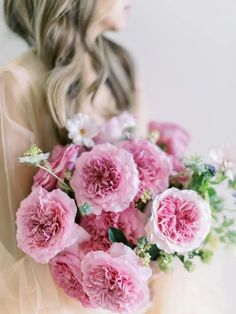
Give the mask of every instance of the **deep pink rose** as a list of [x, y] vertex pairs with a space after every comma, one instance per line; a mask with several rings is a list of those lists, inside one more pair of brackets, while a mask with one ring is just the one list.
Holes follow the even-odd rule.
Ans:
[[83, 251], [88, 252], [92, 250], [95, 251], [99, 250], [106, 251], [110, 248], [111, 244], [111, 242], [108, 237], [108, 231], [109, 227], [117, 227], [119, 219], [119, 213], [102, 211], [100, 215], [97, 215], [93, 214], [85, 216], [81, 218], [80, 225], [90, 234], [91, 238], [90, 240], [83, 244]]
[[105, 211], [119, 212], [125, 210], [133, 199], [138, 191], [139, 182], [137, 169], [131, 154], [124, 150], [110, 144], [101, 144], [96, 146], [90, 152], [85, 152], [77, 159], [76, 166], [71, 182], [71, 186], [75, 192], [75, 195], [78, 206], [80, 206], [86, 203], [92, 207], [92, 213], [99, 215], [103, 209]]
[[141, 265], [139, 259], [133, 251], [128, 247], [120, 243], [114, 243], [108, 252], [99, 251], [93, 252], [89, 252], [83, 259], [81, 263], [81, 268], [83, 276], [83, 287], [85, 292], [89, 297], [91, 304], [95, 307], [97, 307], [120, 313], [134, 313], [138, 310], [144, 309], [147, 305], [149, 301], [149, 290], [146, 282], [150, 279], [152, 273], [150, 267], [145, 267]]
[[138, 169], [139, 175], [140, 184], [139, 188], [140, 192], [148, 190], [154, 194], [159, 193], [163, 191], [168, 187], [169, 181], [169, 177], [171, 173], [171, 164], [167, 155], [160, 149], [146, 140], [144, 139], [136, 139], [122, 142], [119, 146], [125, 149], [132, 154]]
[[124, 211], [124, 212], [120, 213], [119, 218], [118, 225], [117, 223], [117, 228], [122, 230], [124, 233], [129, 242], [136, 244], [138, 239], [139, 238], [144, 236], [145, 234], [146, 214], [145, 214], [141, 212], [135, 207], [133, 203]]
[[209, 204], [199, 196], [197, 192], [190, 190], [179, 190], [175, 188], [171, 188], [158, 196], [153, 200], [151, 217], [146, 227], [147, 237], [150, 242], [156, 244], [161, 249], [168, 253], [178, 252], [183, 253], [191, 251], [199, 247], [206, 237], [210, 230], [211, 224], [211, 212]]
[[117, 116], [113, 117], [102, 125], [100, 131], [95, 139], [96, 144], [97, 143], [107, 143], [105, 142], [115, 143], [121, 140], [123, 135], [123, 133], [126, 129], [130, 128], [134, 128], [138, 125], [134, 116], [127, 112], [123, 112], [123, 113]]
[[88, 241], [90, 238], [89, 234], [85, 231], [81, 231], [81, 235], [80, 240], [76, 242], [73, 246], [66, 249], [62, 252], [57, 255], [52, 259], [50, 260], [49, 264], [51, 273], [54, 280], [59, 287], [62, 288], [67, 295], [75, 299], [79, 300], [84, 307], [91, 307], [90, 303], [89, 298], [83, 289], [82, 284], [83, 278], [81, 270], [81, 261], [84, 255], [81, 249], [81, 245], [84, 241]]
[[188, 132], [178, 125], [177, 124], [169, 123], [162, 123], [153, 121], [149, 123], [149, 132], [157, 131], [159, 133], [159, 137], [157, 143], [159, 145], [165, 150], [167, 154], [171, 155], [176, 158], [179, 159], [183, 157], [186, 151], [190, 141], [190, 136]]
[[16, 222], [17, 226], [17, 241], [20, 249], [40, 263], [46, 263], [54, 256], [65, 248], [72, 245], [80, 236], [80, 229], [82, 228], [75, 224], [75, 218], [77, 210], [75, 202], [65, 193], [58, 189], [48, 193], [45, 189], [39, 187], [34, 189], [30, 195], [20, 203], [20, 207], [17, 212], [17, 218]]
[[[74, 168], [76, 160], [79, 154], [83, 151], [82, 147], [78, 145], [71, 144], [67, 146], [56, 145], [48, 161], [53, 171], [60, 179], [64, 180], [66, 170], [72, 171]], [[44, 170], [39, 169], [34, 177], [34, 181], [32, 189], [36, 187], [41, 186], [47, 190], [50, 191], [58, 187], [58, 180], [53, 176], [49, 173]]]
[[106, 251], [111, 247], [111, 242], [108, 237], [108, 229], [112, 227], [114, 228], [121, 229], [124, 233], [129, 242], [136, 244], [139, 237], [144, 236], [145, 233], [146, 215], [142, 213], [132, 204], [124, 211], [120, 213], [108, 212], [103, 211], [100, 215], [89, 215], [82, 217], [80, 224], [91, 236], [91, 239], [83, 245], [83, 249], [87, 252], [91, 250], [101, 250]]

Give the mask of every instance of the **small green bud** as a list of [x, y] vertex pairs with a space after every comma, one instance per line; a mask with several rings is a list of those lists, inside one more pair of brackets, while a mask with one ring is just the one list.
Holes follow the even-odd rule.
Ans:
[[69, 181], [70, 181], [70, 180], [72, 177], [72, 171], [68, 170], [66, 170], [65, 173], [65, 179]]
[[200, 258], [203, 263], [210, 263], [213, 257], [214, 253], [211, 251], [207, 249], [201, 249], [199, 253]]
[[143, 266], [149, 266], [151, 261], [151, 255], [149, 253], [145, 253], [144, 256], [141, 256], [140, 259]]
[[162, 254], [158, 257], [158, 263], [161, 270], [165, 272], [169, 270], [171, 267], [173, 263], [174, 259], [172, 255], [164, 253], [160, 253]]
[[139, 238], [138, 239], [137, 244], [138, 248], [144, 249], [144, 248], [147, 243], [147, 241], [145, 237], [141, 237]]
[[135, 126], [132, 126], [125, 128], [122, 133], [122, 139], [125, 140], [130, 140], [135, 138], [137, 132], [137, 128]]
[[185, 269], [189, 272], [193, 272], [195, 269], [195, 265], [192, 261], [188, 260], [186, 260], [185, 262], [184, 260], [184, 265]]
[[156, 129], [157, 130], [152, 130], [149, 134], [148, 139], [149, 141], [155, 144], [157, 143], [160, 137], [160, 132]]
[[92, 209], [90, 205], [86, 203], [84, 203], [79, 209], [81, 215], [84, 216], [89, 215], [91, 213]]

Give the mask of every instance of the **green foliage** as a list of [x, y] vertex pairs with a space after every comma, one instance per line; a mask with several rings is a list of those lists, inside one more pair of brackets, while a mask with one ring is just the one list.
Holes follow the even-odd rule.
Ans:
[[236, 245], [236, 230], [234, 229], [235, 227], [235, 220], [232, 218], [228, 218], [225, 216], [224, 215], [223, 220], [218, 226], [213, 229], [217, 234], [221, 242], [227, 245]]
[[172, 254], [168, 254], [162, 251], [161, 251], [159, 256], [157, 260], [161, 271], [166, 272], [172, 267], [174, 259], [174, 255]]
[[185, 260], [187, 261], [184, 261], [184, 268], [189, 272], [193, 272], [194, 271], [196, 266], [195, 265], [193, 262], [194, 261], [189, 260]]
[[122, 243], [127, 245], [128, 243], [128, 241], [122, 230], [115, 228], [111, 227], [113, 228], [109, 228], [108, 233], [109, 240], [113, 243], [117, 242]]
[[136, 245], [135, 252], [138, 257], [139, 255], [140, 260], [142, 261], [143, 265], [148, 266], [152, 260], [156, 260], [159, 255], [160, 251], [155, 244], [153, 244], [149, 243], [145, 237], [140, 237], [137, 242], [137, 247]]
[[185, 166], [191, 170], [192, 172], [192, 177], [191, 182], [189, 188], [196, 191], [197, 192], [204, 198], [205, 198], [210, 195], [211, 196], [216, 194], [214, 187], [214, 182], [216, 175], [216, 170], [214, 166], [207, 164], [202, 162], [201, 158], [198, 156], [194, 156], [184, 161]]
[[85, 216], [91, 214], [92, 210], [91, 206], [89, 204], [85, 203], [83, 205], [79, 207], [79, 211], [81, 215], [81, 216]]
[[128, 127], [123, 130], [122, 135], [122, 140], [128, 140], [133, 139], [137, 131], [137, 127], [135, 126], [130, 126], [132, 127]]
[[199, 256], [202, 262], [206, 264], [210, 263], [212, 260], [214, 254], [211, 250], [204, 248], [203, 248], [199, 250]]
[[235, 191], [236, 191], [236, 176], [232, 179], [234, 180], [229, 180], [229, 187]]

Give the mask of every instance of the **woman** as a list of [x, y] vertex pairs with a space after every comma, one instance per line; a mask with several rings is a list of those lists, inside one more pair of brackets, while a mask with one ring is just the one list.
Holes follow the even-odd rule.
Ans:
[[10, 28], [26, 40], [30, 47], [26, 53], [4, 67], [0, 74], [0, 115], [1, 119], [0, 138], [0, 177], [2, 182], [0, 192], [0, 239], [1, 243], [0, 288], [0, 313], [77, 313], [83, 311], [78, 302], [68, 298], [55, 287], [47, 267], [34, 263], [28, 258], [23, 256], [16, 244], [15, 233], [15, 214], [20, 202], [29, 193], [35, 169], [18, 163], [17, 158], [23, 155], [30, 144], [35, 143], [45, 151], [50, 151], [55, 144], [66, 142], [65, 124], [67, 119], [79, 111], [85, 112], [93, 116], [101, 122], [122, 111], [134, 109], [136, 91], [133, 64], [129, 55], [123, 48], [103, 36], [105, 31], [119, 31], [124, 27], [130, 6], [130, 0], [87, 0], [41, 0], [4, 0], [5, 19]]
[[[4, 0], [5, 17], [9, 27], [27, 41], [31, 48], [24, 54], [3, 68], [0, 74], [0, 176], [1, 183], [0, 196], [0, 270], [0, 313], [21, 314], [106, 313], [105, 311], [83, 309], [78, 302], [68, 297], [56, 287], [52, 280], [47, 266], [34, 263], [30, 258], [23, 256], [17, 247], [15, 237], [15, 214], [21, 200], [29, 194], [35, 169], [18, 163], [17, 158], [23, 155], [30, 144], [35, 143], [45, 151], [49, 151], [56, 143], [65, 143], [66, 139], [65, 124], [67, 119], [80, 110], [93, 116], [101, 122], [124, 110], [137, 111], [137, 91], [133, 66], [130, 56], [123, 48], [103, 36], [106, 31], [120, 31], [124, 26], [130, 6], [130, 0]], [[153, 294], [154, 304], [148, 313], [163, 314], [193, 314], [195, 309], [189, 310], [179, 283], [181, 280], [183, 288], [194, 278], [190, 277], [179, 267], [177, 271], [167, 276], [158, 276], [157, 281], [153, 280]], [[199, 310], [197, 314], [217, 314], [209, 309], [205, 312]], [[199, 295], [189, 296], [199, 300]]]

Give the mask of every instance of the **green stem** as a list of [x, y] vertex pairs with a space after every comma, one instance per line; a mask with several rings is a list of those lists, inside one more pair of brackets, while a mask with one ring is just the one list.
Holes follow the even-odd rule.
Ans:
[[43, 165], [38, 165], [38, 167], [47, 172], [53, 176], [60, 182], [61, 182], [62, 186], [63, 186], [69, 191], [73, 192], [73, 190], [61, 179], [54, 173], [53, 173], [49, 167], [50, 167], [46, 161], [45, 163], [46, 167], [42, 166]]

